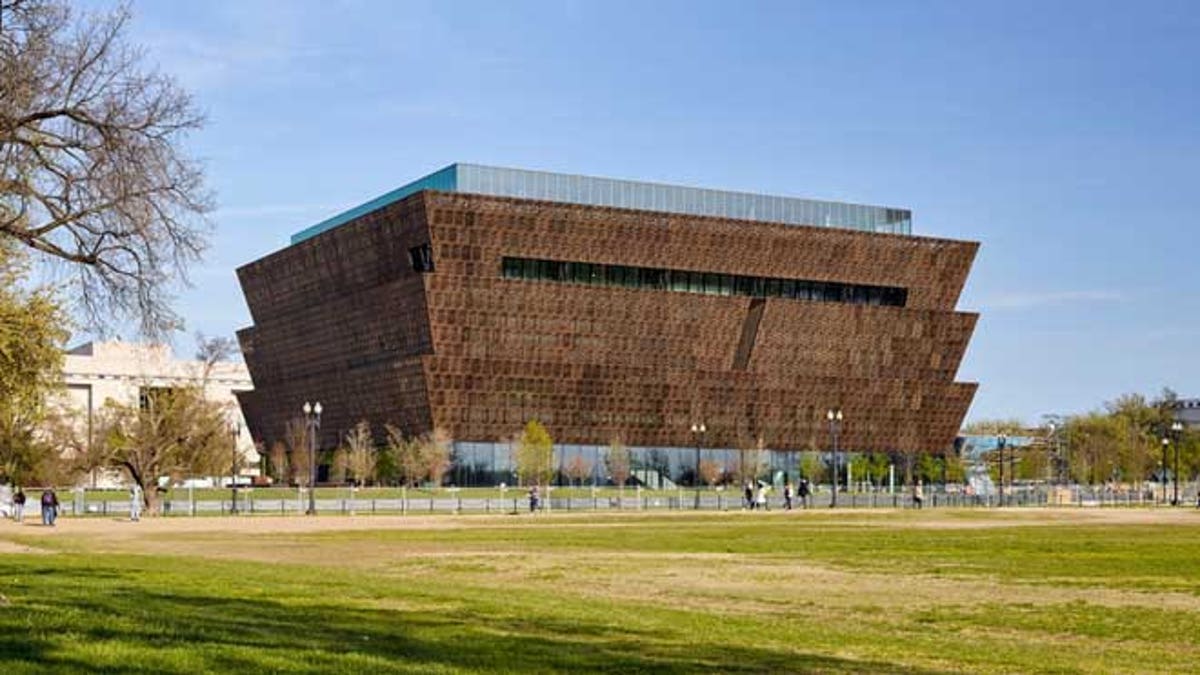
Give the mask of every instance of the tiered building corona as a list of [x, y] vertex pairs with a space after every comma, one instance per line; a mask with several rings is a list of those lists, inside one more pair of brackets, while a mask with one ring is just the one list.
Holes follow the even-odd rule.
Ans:
[[[306, 399], [325, 404], [320, 443], [329, 448], [357, 421], [396, 425], [413, 434], [442, 427], [456, 440], [456, 483], [500, 482], [510, 469], [504, 444], [532, 417], [543, 421], [566, 456], [582, 452], [600, 473], [600, 452], [614, 438], [658, 457], [657, 477], [688, 481], [683, 448], [735, 449], [757, 444], [779, 451], [822, 450], [829, 444], [826, 410], [842, 410], [841, 446], [855, 451], [940, 452], [951, 446], [977, 385], [953, 381], [978, 316], [955, 308], [979, 244], [914, 236], [907, 210], [456, 164], [299, 233], [290, 245], [237, 271], [255, 324], [238, 334], [255, 388], [239, 395], [252, 432], [261, 441], [279, 439]], [[700, 421], [708, 432], [701, 438], [691, 428]]]

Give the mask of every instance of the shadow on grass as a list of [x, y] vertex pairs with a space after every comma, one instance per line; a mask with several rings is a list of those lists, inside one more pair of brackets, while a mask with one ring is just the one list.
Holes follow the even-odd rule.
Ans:
[[213, 584], [201, 587], [190, 576], [175, 585], [152, 570], [106, 565], [61, 565], [15, 555], [0, 559], [0, 577], [5, 583], [11, 604], [0, 608], [0, 671], [155, 672], [213, 671], [272, 672], [351, 671], [391, 672], [468, 671], [550, 672], [690, 672], [709, 669], [724, 672], [918, 672], [886, 663], [846, 660], [768, 646], [732, 645], [704, 634], [703, 625], [680, 612], [680, 625], [663, 629], [626, 626], [599, 613], [576, 618], [555, 616], [531, 603], [512, 608], [510, 599], [484, 598], [477, 603], [441, 600], [445, 609], [428, 609], [438, 596], [428, 596], [407, 608], [403, 591], [388, 596], [406, 609], [364, 608], [362, 598], [342, 601], [306, 586], [307, 595], [288, 594], [268, 599], [231, 598], [245, 582], [225, 585], [206, 568], [194, 572]]

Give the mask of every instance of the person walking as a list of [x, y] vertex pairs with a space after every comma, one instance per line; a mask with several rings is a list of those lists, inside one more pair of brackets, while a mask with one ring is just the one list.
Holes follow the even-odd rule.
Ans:
[[767, 505], [766, 486], [760, 484], [757, 493], [755, 501], [756, 503], [756, 508], [766, 509]]
[[140, 486], [133, 484], [130, 489], [130, 520], [133, 522], [139, 522], [142, 508], [142, 492]]
[[538, 485], [533, 485], [530, 489], [528, 493], [530, 513], [535, 513], [538, 509], [540, 505], [540, 497]]
[[753, 488], [751, 482], [746, 482], [744, 489], [744, 495], [745, 509], [753, 510], [755, 506]]
[[19, 487], [13, 498], [13, 506], [14, 504], [13, 516], [14, 520], [20, 524], [23, 520], [23, 512], [26, 501], [26, 496], [22, 489]]
[[798, 494], [802, 508], [808, 509], [809, 504], [809, 497], [811, 493], [810, 485], [807, 478], [801, 478], [798, 490]]
[[784, 486], [784, 490], [783, 494], [784, 498], [784, 504], [785, 510], [791, 511], [793, 507], [792, 503], [794, 490], [792, 485], [789, 480]]
[[40, 501], [43, 525], [54, 526], [58, 515], [59, 501], [53, 488], [47, 488], [41, 495]]
[[913, 503], [916, 509], [922, 509], [924, 497], [923, 490], [923, 483], [919, 478], [915, 484], [913, 490]]

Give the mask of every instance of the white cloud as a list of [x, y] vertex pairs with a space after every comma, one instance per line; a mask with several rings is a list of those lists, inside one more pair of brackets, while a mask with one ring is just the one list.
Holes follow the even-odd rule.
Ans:
[[1125, 300], [1128, 296], [1119, 292], [1107, 290], [1069, 290], [1067, 291], [1035, 291], [1000, 293], [987, 298], [983, 304], [990, 309], [1025, 309], [1037, 307], [1086, 303], [1095, 303], [1118, 302]]

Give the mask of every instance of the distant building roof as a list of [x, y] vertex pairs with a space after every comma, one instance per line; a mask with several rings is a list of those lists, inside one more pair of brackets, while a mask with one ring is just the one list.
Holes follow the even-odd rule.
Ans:
[[252, 389], [252, 382], [246, 365], [240, 361], [222, 360], [210, 365], [198, 360], [174, 358], [170, 346], [163, 344], [132, 343], [116, 340], [88, 342], [66, 350], [63, 371], [68, 384], [96, 380], [158, 380], [178, 382], [195, 382], [201, 380], [206, 371], [213, 384], [226, 384], [238, 389]]
[[911, 234], [911, 211], [905, 209], [729, 191], [459, 163], [455, 163], [292, 235], [291, 243], [297, 243], [423, 190], [469, 193], [557, 202], [800, 225], [835, 227], [893, 234]]

